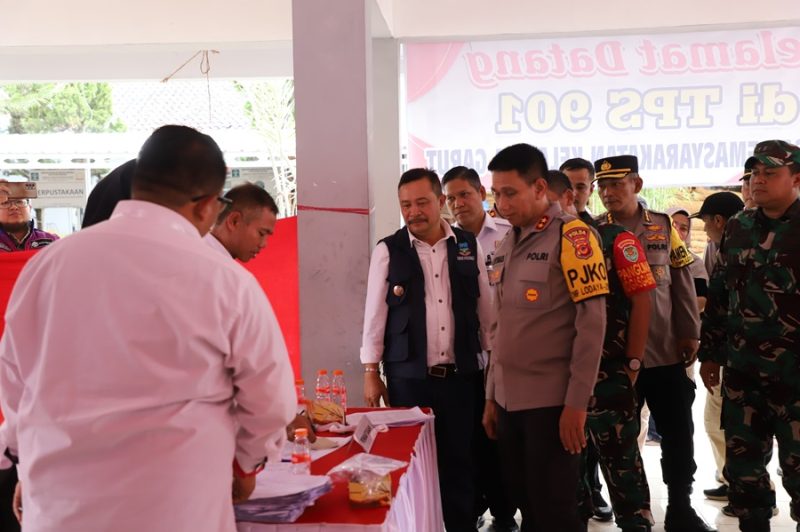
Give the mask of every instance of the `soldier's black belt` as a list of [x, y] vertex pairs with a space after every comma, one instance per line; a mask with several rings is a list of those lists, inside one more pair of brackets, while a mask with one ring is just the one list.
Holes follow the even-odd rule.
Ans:
[[433, 377], [442, 378], [446, 378], [454, 375], [457, 371], [456, 364], [441, 364], [428, 367], [428, 375]]

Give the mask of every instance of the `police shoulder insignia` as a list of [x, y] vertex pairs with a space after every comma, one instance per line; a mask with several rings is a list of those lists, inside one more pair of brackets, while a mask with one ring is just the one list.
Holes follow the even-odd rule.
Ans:
[[674, 268], [681, 268], [687, 266], [693, 262], [693, 259], [686, 246], [674, 228], [672, 228], [670, 235], [670, 265]]
[[583, 222], [579, 220], [574, 220], [564, 223], [561, 230], [564, 241], [562, 242], [560, 262], [571, 300], [576, 303], [600, 295], [604, 295], [609, 293], [607, 269], [600, 244], [594, 232]]
[[[589, 238], [591, 231], [585, 224], [580, 224], [583, 226], [574, 226], [563, 231], [563, 236], [571, 244], [574, 249], [576, 257], [580, 259], [587, 259], [591, 257], [593, 253]], [[570, 224], [565, 224], [565, 227]]]
[[549, 220], [550, 219], [548, 215], [544, 215], [535, 226], [535, 230], [542, 230], [547, 224]]

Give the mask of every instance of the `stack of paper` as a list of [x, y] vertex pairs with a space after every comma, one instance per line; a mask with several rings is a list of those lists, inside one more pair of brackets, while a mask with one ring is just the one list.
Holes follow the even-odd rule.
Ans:
[[384, 425], [388, 427], [398, 427], [415, 425], [423, 423], [432, 417], [426, 414], [418, 407], [414, 407], [409, 409], [401, 409], [397, 410], [389, 409], [384, 409], [371, 411], [364, 413], [358, 413], [348, 414], [347, 419], [349, 425], [358, 425], [361, 417], [367, 416], [370, 421], [373, 425]]
[[293, 522], [310, 506], [320, 497], [332, 489], [331, 480], [326, 476], [296, 475], [291, 472], [290, 464], [274, 464], [267, 467], [259, 474], [256, 480], [256, 487], [249, 501], [234, 506], [237, 521], [281, 523]]

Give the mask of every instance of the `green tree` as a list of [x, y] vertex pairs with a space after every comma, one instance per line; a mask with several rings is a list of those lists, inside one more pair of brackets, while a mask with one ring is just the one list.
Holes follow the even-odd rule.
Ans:
[[234, 82], [235, 87], [246, 96], [245, 111], [251, 121], [253, 127], [263, 138], [273, 172], [273, 177], [277, 196], [276, 201], [281, 213], [286, 216], [293, 216], [296, 212], [296, 185], [295, 172], [296, 168], [294, 155], [296, 142], [294, 87], [292, 78], [279, 80]]
[[46, 83], [5, 85], [0, 93], [5, 93], [5, 98], [0, 99], [0, 112], [9, 115], [9, 133], [49, 133], [67, 131], [79, 133], [116, 132], [125, 130], [124, 124], [113, 116], [111, 92], [109, 83], [68, 83], [64, 84]]

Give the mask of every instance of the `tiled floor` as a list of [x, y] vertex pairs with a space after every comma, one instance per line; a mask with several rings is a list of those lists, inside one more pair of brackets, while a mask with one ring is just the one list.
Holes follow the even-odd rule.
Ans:
[[[698, 468], [695, 478], [694, 493], [692, 499], [694, 508], [710, 523], [717, 527], [719, 532], [731, 532], [738, 531], [738, 521], [734, 518], [724, 516], [720, 510], [725, 503], [707, 500], [703, 497], [702, 490], [718, 486], [714, 479], [715, 466], [712, 454], [703, 425], [703, 410], [707, 391], [699, 384], [693, 410], [695, 423], [695, 458]], [[656, 523], [653, 532], [664, 532], [663, 523], [667, 502], [667, 490], [662, 481], [660, 465], [660, 446], [646, 445], [643, 454], [651, 492], [652, 509]], [[796, 526], [789, 515], [789, 497], [783, 489], [780, 480], [776, 473], [777, 461], [777, 451], [769, 469], [773, 481], [777, 486], [778, 515], [771, 519], [772, 532], [795, 532]], [[589, 532], [611, 532], [619, 529], [613, 523], [602, 523], [591, 521], [589, 527]], [[608, 501], [607, 493], [604, 487], [604, 495]], [[491, 521], [488, 513], [486, 521]]]

